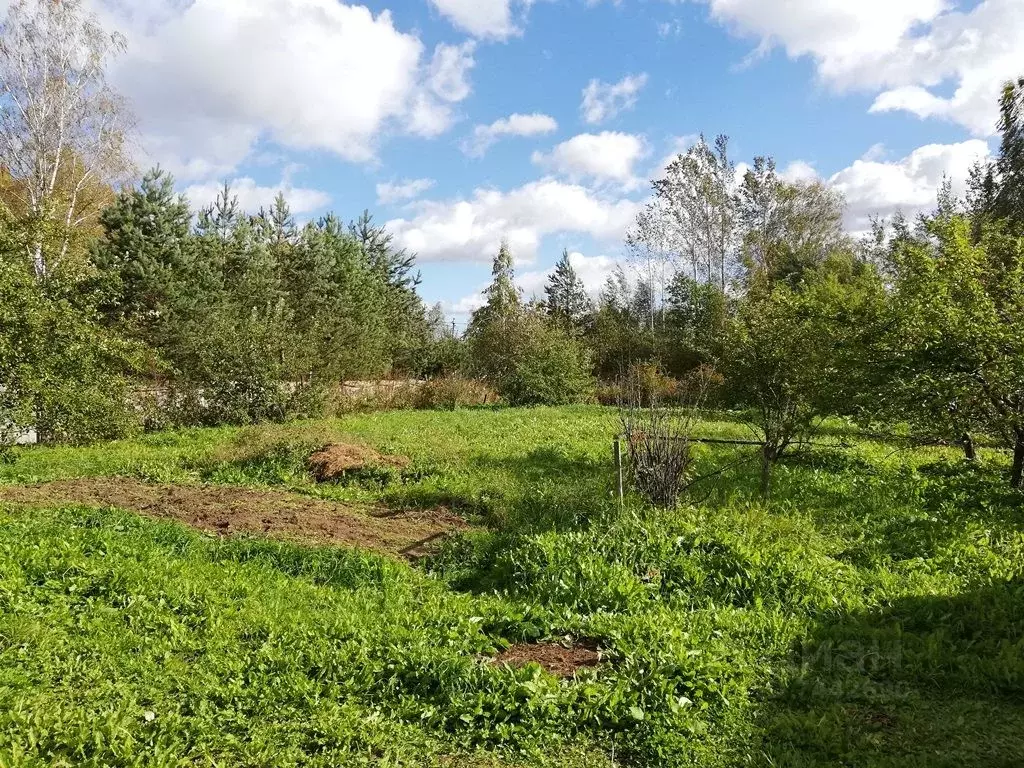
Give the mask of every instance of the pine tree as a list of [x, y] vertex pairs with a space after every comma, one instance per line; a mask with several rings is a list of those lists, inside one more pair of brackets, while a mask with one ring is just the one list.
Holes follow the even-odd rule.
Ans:
[[587, 294], [584, 286], [570, 262], [568, 251], [565, 249], [550, 278], [545, 289], [546, 300], [545, 306], [549, 315], [570, 329], [579, 330], [593, 310], [593, 304]]
[[191, 213], [184, 197], [174, 194], [174, 179], [157, 167], [146, 174], [138, 187], [123, 190], [111, 206], [102, 213], [101, 221], [105, 236], [95, 249], [92, 259], [112, 288], [110, 301], [103, 309], [108, 319], [149, 324], [166, 306], [174, 292], [181, 287], [189, 256]]
[[518, 332], [524, 309], [520, 292], [514, 281], [513, 259], [507, 243], [503, 241], [492, 263], [492, 282], [485, 291], [486, 303], [472, 314], [467, 334], [474, 364], [479, 374], [493, 382], [498, 382], [504, 379], [514, 363], [509, 353], [510, 349], [514, 348], [513, 339]]
[[1024, 76], [1015, 82], [1008, 82], [1004, 87], [1001, 103], [999, 127], [1002, 137], [999, 155], [995, 163], [999, 179], [994, 203], [996, 217], [1008, 220], [1015, 229], [1024, 228]]
[[507, 242], [503, 241], [492, 263], [492, 281], [485, 292], [486, 304], [473, 314], [470, 324], [471, 333], [474, 328], [480, 329], [486, 326], [505, 326], [519, 314], [523, 308], [521, 293], [514, 281], [513, 259]]

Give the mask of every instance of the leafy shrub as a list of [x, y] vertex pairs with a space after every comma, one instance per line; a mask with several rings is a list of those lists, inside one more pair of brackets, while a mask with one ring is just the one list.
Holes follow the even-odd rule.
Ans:
[[[287, 386], [255, 374], [233, 377], [224, 376], [205, 382], [179, 381], [170, 386], [157, 407], [150, 405], [144, 409], [159, 429], [170, 425], [182, 427], [195, 426], [244, 425], [265, 422], [280, 422], [296, 418], [309, 418], [323, 414], [325, 408], [323, 390], [311, 385]], [[162, 415], [166, 423], [158, 423]]]
[[577, 339], [560, 326], [549, 321], [538, 313], [528, 313], [517, 325], [511, 336], [508, 351], [510, 358], [507, 368], [491, 378], [501, 396], [510, 404], [516, 406], [541, 405], [558, 405], [585, 402], [592, 399], [595, 385], [591, 372], [590, 356]]
[[36, 398], [37, 429], [42, 439], [47, 442], [82, 444], [119, 439], [142, 432], [143, 424], [140, 412], [132, 405], [129, 384], [120, 376], [101, 375], [89, 382], [61, 381], [42, 390]]

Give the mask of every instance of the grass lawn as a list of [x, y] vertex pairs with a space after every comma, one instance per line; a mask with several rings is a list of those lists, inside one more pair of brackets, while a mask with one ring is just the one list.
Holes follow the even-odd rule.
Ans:
[[[908, 450], [846, 436], [853, 449], [814, 448], [779, 466], [770, 504], [757, 499], [757, 465], [740, 462], [672, 513], [616, 504], [611, 457], [614, 410], [584, 408], [400, 412], [258, 428], [193, 430], [86, 448], [19, 448], [14, 464], [0, 465], [0, 766], [613, 766], [1024, 766], [1024, 496], [1005, 487], [1005, 457], [987, 453], [978, 466], [965, 465], [953, 449]], [[410, 460], [409, 465], [354, 473], [339, 484], [316, 484], [304, 466], [310, 452], [331, 442], [357, 442]], [[563, 675], [534, 664], [500, 663], [537, 645], [594, 649], [600, 659]], [[750, 448], [701, 446], [700, 471], [738, 462]], [[306, 521], [341, 520], [339, 538], [293, 535]], [[744, 427], [724, 417], [701, 425], [706, 436], [744, 437]], [[403, 544], [441, 526], [427, 557], [412, 557]], [[164, 512], [209, 503], [182, 526]], [[218, 527], [217, 516], [244, 514], [249, 528]], [[356, 528], [360, 549], [339, 545]]]

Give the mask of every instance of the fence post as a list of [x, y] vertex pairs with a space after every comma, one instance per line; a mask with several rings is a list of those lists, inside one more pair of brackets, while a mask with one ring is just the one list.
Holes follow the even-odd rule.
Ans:
[[614, 441], [613, 449], [617, 480], [617, 488], [620, 507], [624, 506], [624, 490], [623, 471], [621, 441], [617, 436]]

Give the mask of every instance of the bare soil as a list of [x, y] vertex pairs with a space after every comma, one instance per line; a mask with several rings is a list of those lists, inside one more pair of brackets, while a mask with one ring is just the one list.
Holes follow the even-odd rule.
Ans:
[[468, 524], [446, 509], [404, 512], [325, 501], [283, 491], [224, 486], [154, 485], [132, 479], [115, 477], [71, 479], [30, 486], [0, 486], [0, 501], [37, 506], [67, 503], [126, 509], [154, 519], [176, 521], [214, 535], [254, 534], [300, 541], [305, 543], [350, 545], [383, 554], [414, 559], [428, 554], [437, 542]]
[[384, 455], [369, 447], [356, 444], [333, 443], [310, 455], [308, 462], [308, 466], [315, 479], [320, 483], [336, 482], [342, 479], [348, 474], [374, 468], [390, 468], [403, 469], [409, 466], [411, 460], [400, 456]]
[[602, 657], [596, 641], [581, 640], [571, 644], [546, 643], [513, 645], [493, 659], [494, 663], [520, 667], [530, 663], [537, 663], [548, 672], [560, 678], [572, 678], [579, 669], [595, 667], [601, 663]]

